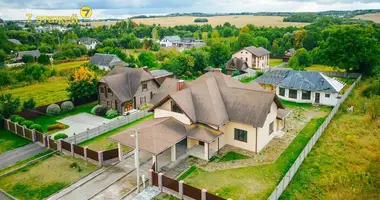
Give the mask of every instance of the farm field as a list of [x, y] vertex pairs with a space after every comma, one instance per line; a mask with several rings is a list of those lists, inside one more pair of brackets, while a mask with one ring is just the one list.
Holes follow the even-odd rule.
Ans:
[[[367, 99], [361, 95], [361, 90], [370, 84], [367, 79], [359, 84], [359, 87], [353, 91], [351, 95], [342, 106], [326, 130], [303, 163], [280, 199], [380, 199], [380, 148], [380, 140], [379, 131], [380, 121], [370, 121], [368, 114], [362, 114], [361, 106]], [[350, 113], [345, 111], [348, 106], [354, 106], [354, 112]]]
[[55, 102], [64, 100], [69, 98], [66, 89], [69, 86], [65, 77], [50, 77], [46, 82], [33, 84], [18, 88], [12, 89], [7, 89], [0, 92], [0, 94], [9, 93], [16, 97], [20, 97], [21, 102], [28, 99], [32, 97], [36, 102], [36, 107], [53, 103]]
[[[78, 68], [83, 64], [89, 62], [87, 61], [75, 61], [73, 62], [69, 62], [65, 63], [55, 64], [54, 63], [53, 68], [59, 71], [61, 71], [73, 69]], [[49, 66], [50, 68], [50, 65]]]
[[209, 21], [205, 23], [195, 23], [193, 20], [200, 17], [187, 16], [171, 17], [148, 18], [134, 19], [131, 20], [139, 24], [146, 24], [148, 25], [159, 24], [162, 26], [167, 27], [179, 25], [199, 24], [197, 25], [206, 24], [210, 24], [214, 27], [218, 25], [222, 25], [226, 22], [230, 22], [231, 24], [236, 26], [240, 28], [248, 24], [252, 24], [256, 26], [263, 26], [268, 27], [272, 26], [281, 27], [286, 27], [291, 26], [302, 27], [308, 25], [308, 23], [282, 22], [284, 17], [276, 16], [263, 16], [241, 15], [236, 16], [225, 16], [205, 17]]
[[380, 23], [380, 13], [372, 13], [370, 14], [360, 15], [353, 17], [356, 19], [367, 20], [371, 20], [376, 23]]
[[77, 180], [97, 169], [97, 166], [81, 159], [75, 158], [69, 156], [57, 155], [55, 154], [32, 165], [25, 167], [14, 173], [8, 175], [0, 179], [0, 189], [21, 200], [26, 200], [43, 199], [60, 190]]

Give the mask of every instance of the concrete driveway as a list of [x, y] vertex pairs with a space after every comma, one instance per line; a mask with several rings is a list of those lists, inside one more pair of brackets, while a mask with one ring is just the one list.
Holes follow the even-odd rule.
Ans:
[[35, 143], [31, 143], [22, 147], [8, 151], [2, 154], [0, 154], [0, 169], [13, 165], [18, 162], [26, 159], [43, 152], [46, 151], [46, 148], [39, 145]]
[[89, 129], [95, 128], [103, 124], [103, 123], [107, 123], [112, 120], [106, 119], [101, 117], [86, 113], [82, 113], [75, 115], [64, 118], [60, 120], [57, 121], [64, 124], [65, 124], [69, 126], [70, 127], [66, 129], [58, 132], [52, 135], [54, 138], [54, 135], [60, 133], [64, 133], [70, 137], [74, 135], [74, 133], [78, 134], [83, 132]]

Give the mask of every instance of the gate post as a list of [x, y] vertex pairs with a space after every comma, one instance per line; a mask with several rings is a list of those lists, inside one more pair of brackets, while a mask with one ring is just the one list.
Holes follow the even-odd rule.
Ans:
[[149, 186], [153, 186], [153, 170], [151, 169], [148, 170], [149, 172], [148, 176], [149, 174]]
[[87, 146], [83, 148], [84, 150], [84, 158], [87, 162]]
[[184, 182], [185, 181], [181, 180], [179, 182], [179, 198], [182, 200], [183, 198], [183, 186]]
[[206, 189], [202, 189], [201, 198], [202, 200], [206, 200], [206, 196], [207, 190]]
[[36, 134], [36, 132], [33, 128], [32, 133], [32, 141], [35, 142], [37, 141]]
[[163, 183], [162, 179], [163, 173], [159, 173], [158, 176], [158, 185], [161, 192], [162, 192], [163, 188], [162, 185], [163, 187]]
[[25, 130], [26, 126], [24, 126], [26, 125], [22, 126], [23, 130], [23, 136], [25, 139]]
[[75, 157], [74, 148], [74, 143], [71, 143], [71, 153], [73, 157]]
[[99, 164], [98, 162], [99, 166], [103, 166], [103, 152], [98, 152], [98, 158], [99, 162], [98, 160]]

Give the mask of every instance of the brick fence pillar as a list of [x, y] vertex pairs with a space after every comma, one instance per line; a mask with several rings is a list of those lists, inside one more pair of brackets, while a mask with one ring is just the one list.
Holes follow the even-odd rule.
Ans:
[[15, 133], [18, 134], [18, 129], [17, 128], [18, 122], [14, 122], [14, 125]]
[[103, 166], [103, 152], [98, 152], [98, 160], [100, 161], [98, 161], [100, 166]]
[[47, 146], [46, 141], [46, 135], [43, 134], [43, 145], [46, 147]]
[[62, 152], [62, 139], [59, 139], [57, 142], [57, 150], [60, 152]]
[[10, 120], [8, 119], [6, 119], [7, 123], [7, 129], [10, 130]]
[[161, 192], [162, 192], [163, 188], [162, 185], [163, 187], [163, 183], [162, 179], [163, 173], [159, 173], [158, 176], [158, 185]]
[[182, 200], [183, 198], [183, 186], [184, 182], [185, 181], [181, 180], [179, 182], [179, 198]]
[[148, 176], [149, 174], [149, 186], [153, 186], [153, 170], [151, 169], [148, 170], [149, 172]]
[[206, 200], [206, 196], [207, 190], [206, 189], [202, 189], [201, 198], [202, 200]]
[[71, 153], [73, 157], [75, 157], [74, 148], [74, 143], [71, 143]]
[[47, 146], [49, 149], [50, 147], [50, 136], [46, 136]]
[[32, 133], [32, 141], [35, 142], [37, 141], [36, 134], [36, 132], [33, 128]]
[[82, 148], [84, 149], [84, 158], [87, 162], [87, 147]]
[[24, 126], [26, 125], [22, 126], [23, 130], [23, 137], [25, 137], [25, 132], [26, 126]]

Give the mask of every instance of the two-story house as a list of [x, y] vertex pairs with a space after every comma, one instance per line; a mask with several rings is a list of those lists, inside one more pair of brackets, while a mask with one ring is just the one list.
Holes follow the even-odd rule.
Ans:
[[246, 47], [238, 51], [232, 55], [232, 58], [239, 58], [247, 62], [249, 68], [252, 68], [261, 69], [269, 67], [269, 63], [270, 53], [269, 51], [262, 47], [261, 47], [249, 46], [251, 47]]
[[123, 114], [134, 109], [137, 109], [147, 104], [149, 104], [154, 94], [158, 90], [159, 85], [153, 76], [148, 72], [141, 68], [114, 67], [107, 75], [100, 80], [98, 86], [99, 104], [107, 108], [117, 110], [121, 114]]
[[167, 78], [155, 95], [152, 101], [154, 105], [150, 110], [154, 115], [154, 119], [142, 123], [138, 126], [109, 138], [114, 141], [126, 146], [135, 147], [135, 138], [131, 136], [137, 128], [139, 135], [139, 150], [153, 154], [153, 162], [157, 162], [157, 156], [169, 151], [173, 162], [178, 158], [179, 148], [186, 148], [181, 152], [203, 159], [208, 160], [224, 146], [229, 145], [259, 153], [276, 136], [283, 135], [283, 130], [285, 126], [285, 119], [292, 111], [286, 110], [275, 93], [270, 92], [262, 88], [255, 82], [244, 84], [239, 81], [221, 73], [219, 68], [212, 72], [208, 72], [192, 82]]

